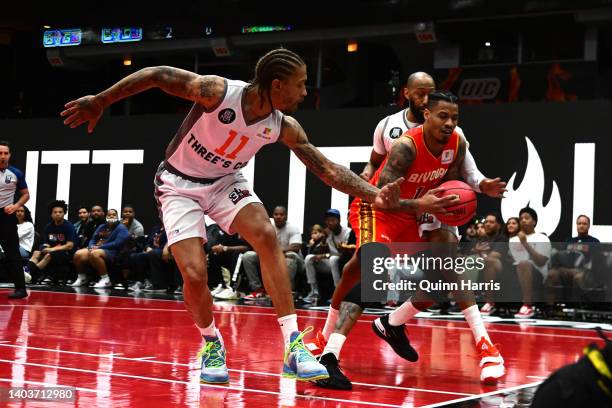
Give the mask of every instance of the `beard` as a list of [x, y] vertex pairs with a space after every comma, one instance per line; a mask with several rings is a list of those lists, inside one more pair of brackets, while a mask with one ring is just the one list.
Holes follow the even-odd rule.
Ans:
[[418, 123], [423, 123], [425, 120], [423, 110], [420, 110], [415, 108], [413, 109], [411, 104], [410, 110], [415, 117], [416, 118]]

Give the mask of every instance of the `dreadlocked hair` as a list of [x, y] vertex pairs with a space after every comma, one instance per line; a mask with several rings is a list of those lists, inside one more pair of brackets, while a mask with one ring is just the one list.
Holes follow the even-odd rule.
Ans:
[[271, 95], [271, 84], [274, 79], [279, 79], [284, 80], [293, 74], [298, 67], [306, 65], [303, 59], [295, 53], [285, 48], [279, 48], [270, 51], [261, 57], [258, 61], [255, 67], [254, 77], [249, 86], [257, 86], [259, 98], [262, 107], [265, 99], [266, 97], [272, 106]]

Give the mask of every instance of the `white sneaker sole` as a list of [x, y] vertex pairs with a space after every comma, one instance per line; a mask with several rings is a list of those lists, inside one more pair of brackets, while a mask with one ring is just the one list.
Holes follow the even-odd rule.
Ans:
[[483, 368], [481, 371], [480, 379], [482, 383], [489, 385], [497, 384], [498, 380], [506, 374], [504, 364], [498, 364], [496, 365], [491, 365]]

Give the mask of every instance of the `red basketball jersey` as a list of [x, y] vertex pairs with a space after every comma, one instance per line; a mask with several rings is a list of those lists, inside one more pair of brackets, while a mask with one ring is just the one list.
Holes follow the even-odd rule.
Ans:
[[[437, 157], [432, 154], [426, 145], [423, 132], [423, 127], [420, 126], [406, 131], [402, 136], [412, 139], [416, 149], [416, 157], [404, 176], [405, 180], [401, 186], [401, 193], [400, 195], [402, 199], [416, 199], [437, 186], [441, 183], [449, 168], [456, 158], [459, 144], [459, 136], [454, 130], [447, 143], [442, 150], [442, 153]], [[373, 185], [377, 184], [381, 173], [388, 159], [388, 155], [370, 181]]]

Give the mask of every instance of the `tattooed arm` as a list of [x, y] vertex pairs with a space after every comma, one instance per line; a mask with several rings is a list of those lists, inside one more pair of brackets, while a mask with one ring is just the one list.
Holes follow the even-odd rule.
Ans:
[[[402, 137], [393, 143], [389, 155], [378, 180], [378, 187], [381, 187], [398, 179], [405, 176], [416, 157], [416, 148], [412, 140], [406, 137]], [[399, 209], [403, 211], [412, 212], [420, 212], [445, 213], [444, 208], [450, 205], [455, 204], [458, 200], [455, 196], [451, 195], [441, 198], [435, 196], [441, 191], [437, 189], [433, 189], [426, 192], [422, 197], [411, 199], [400, 199], [399, 204]]]
[[156, 87], [169, 94], [196, 102], [207, 108], [215, 106], [223, 95], [225, 91], [225, 82], [222, 77], [211, 75], [201, 76], [192, 72], [167, 66], [145, 68], [129, 75], [107, 89], [96, 95], [89, 95], [67, 103], [64, 111], [60, 112], [62, 117], [68, 116], [63, 123], [73, 128], [89, 121], [88, 132], [92, 132], [102, 114], [103, 110], [112, 104], [124, 98]]
[[369, 202], [374, 203], [380, 190], [374, 186], [366, 182], [348, 168], [337, 164], [329, 160], [313, 145], [309, 141], [304, 131], [299, 123], [293, 118], [289, 116], [284, 116], [282, 126], [281, 134], [279, 140], [293, 151], [308, 169], [328, 185], [338, 190], [350, 195], [359, 197], [364, 200]]
[[[377, 185], [379, 188], [405, 175], [416, 157], [416, 149], [412, 140], [406, 137], [402, 137], [393, 143], [385, 164], [380, 174]], [[401, 199], [399, 209], [404, 211], [415, 212], [420, 210], [418, 199]]]

